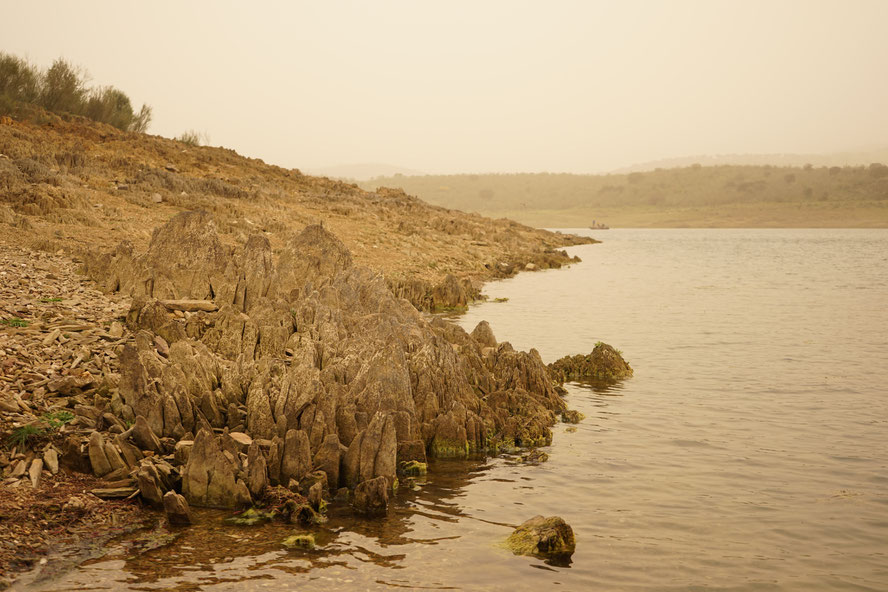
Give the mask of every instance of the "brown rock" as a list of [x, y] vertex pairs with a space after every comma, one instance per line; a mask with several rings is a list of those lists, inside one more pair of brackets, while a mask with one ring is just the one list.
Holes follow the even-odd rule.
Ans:
[[163, 503], [165, 512], [169, 522], [171, 525], [186, 526], [192, 524], [192, 517], [188, 503], [184, 496], [178, 494], [173, 491], [168, 491], [163, 497]]
[[140, 491], [138, 488], [130, 486], [120, 486], [122, 487], [100, 488], [92, 489], [90, 493], [101, 499], [125, 499]]
[[160, 482], [160, 478], [156, 470], [153, 465], [149, 463], [144, 463], [138, 470], [135, 475], [141, 496], [145, 501], [153, 505], [159, 505], [163, 503], [163, 491]]
[[42, 459], [39, 458], [32, 461], [28, 471], [30, 480], [33, 488], [37, 488], [40, 484], [41, 477], [44, 463]]
[[235, 488], [235, 507], [249, 507], [253, 505], [253, 501], [248, 487], [243, 479], [238, 479]]
[[121, 469], [126, 469], [127, 465], [124, 461], [119, 452], [114, 444], [110, 442], [105, 442], [105, 455], [111, 468], [111, 472]]
[[47, 469], [54, 475], [58, 473], [59, 467], [59, 463], [58, 454], [56, 450], [52, 447], [48, 447], [44, 452], [43, 457], [44, 464]]
[[397, 449], [397, 460], [399, 464], [402, 462], [417, 461], [423, 463], [427, 463], [427, 459], [425, 445], [421, 440], [414, 440], [410, 441], [400, 442]]
[[90, 457], [88, 453], [88, 446], [83, 446], [81, 438], [72, 434], [67, 437], [62, 444], [62, 454], [60, 460], [61, 465], [75, 472], [88, 473], [92, 472], [92, 466]]
[[138, 447], [143, 450], [147, 450], [155, 452], [162, 452], [162, 447], [160, 441], [148, 424], [144, 416], [138, 415], [133, 426], [131, 436]]
[[323, 498], [324, 498], [326, 490], [323, 482], [315, 482], [309, 489], [307, 497], [309, 504], [317, 511], [322, 511], [322, 507], [324, 502]]
[[309, 444], [307, 434], [302, 430], [288, 430], [285, 437], [281, 461], [280, 482], [287, 482], [291, 479], [299, 480], [311, 470], [311, 460]]
[[233, 508], [237, 506], [238, 494], [236, 478], [239, 468], [234, 457], [224, 452], [221, 437], [217, 437], [205, 429], [201, 429], [195, 439], [186, 465], [182, 475], [182, 492], [191, 505], [208, 507]]
[[470, 334], [473, 339], [482, 347], [495, 347], [498, 345], [490, 325], [487, 321], [481, 320], [476, 326]]
[[384, 477], [380, 476], [360, 483], [355, 489], [352, 502], [353, 509], [359, 513], [373, 515], [378, 515], [387, 513], [388, 508], [389, 488], [388, 480]]
[[334, 432], [326, 436], [314, 458], [314, 466], [325, 473], [327, 477], [327, 481], [333, 491], [339, 488], [340, 457], [341, 459], [341, 447], [338, 437]]
[[268, 482], [266, 461], [265, 457], [262, 453], [258, 443], [254, 441], [250, 444], [247, 457], [248, 471], [247, 484], [253, 499], [261, 499], [265, 492]]
[[194, 443], [193, 440], [181, 440], [176, 443], [174, 451], [174, 458], [177, 465], [184, 467], [187, 463], [192, 447]]
[[106, 455], [104, 438], [100, 432], [95, 431], [91, 433], [89, 441], [89, 457], [93, 472], [97, 477], [102, 477], [110, 473], [113, 469], [108, 460]]

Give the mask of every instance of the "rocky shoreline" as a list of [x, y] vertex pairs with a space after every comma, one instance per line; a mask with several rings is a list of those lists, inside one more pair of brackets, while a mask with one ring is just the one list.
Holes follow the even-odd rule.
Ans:
[[6, 446], [0, 454], [0, 577], [7, 583], [55, 549], [69, 549], [157, 520], [164, 508], [170, 522], [188, 522], [189, 506], [256, 509], [233, 520], [286, 520], [306, 526], [322, 521], [326, 503], [344, 504], [363, 514], [383, 514], [399, 483], [425, 471], [428, 457], [458, 458], [550, 443], [550, 426], [567, 412], [555, 380], [536, 352], [516, 352], [483, 323], [470, 334], [426, 312], [464, 308], [480, 295], [481, 283], [527, 271], [556, 268], [574, 261], [560, 247], [596, 241], [430, 206], [397, 190], [366, 191], [338, 181], [308, 177], [218, 148], [184, 147], [174, 140], [123, 132], [75, 119], [44, 125], [5, 121], [0, 127], [0, 224], [9, 231], [0, 236], [0, 432]]
[[[460, 457], [549, 444], [551, 426], [566, 409], [554, 380], [536, 352], [516, 352], [506, 343], [498, 343], [485, 322], [470, 334], [438, 318], [426, 319], [409, 301], [396, 297], [384, 276], [356, 264], [344, 244], [319, 225], [298, 232], [276, 257], [263, 235], [250, 236], [240, 248], [222, 245], [212, 214], [187, 211], [156, 230], [144, 254], [124, 242], [113, 251], [88, 255], [82, 268], [102, 290], [96, 290], [66, 257], [5, 248], [3, 309], [6, 326], [0, 336], [3, 433], [20, 439], [1, 459], [4, 489], [50, 497], [48, 525], [70, 520], [109, 535], [157, 515], [146, 509], [166, 507], [172, 521], [181, 505], [229, 508], [268, 507], [261, 519], [283, 519], [308, 526], [322, 519], [326, 502], [349, 503], [357, 513], [384, 514], [399, 481], [424, 470], [427, 457]], [[28, 557], [3, 551], [4, 576], [27, 567], [60, 540], [51, 528], [37, 528], [39, 544]], [[16, 532], [31, 518], [13, 509], [23, 498], [3, 510], [0, 528]], [[111, 503], [96, 515], [115, 516], [110, 524], [92, 518], [92, 508]], [[94, 474], [75, 478], [77, 492], [64, 485], [72, 480], [70, 470]]]

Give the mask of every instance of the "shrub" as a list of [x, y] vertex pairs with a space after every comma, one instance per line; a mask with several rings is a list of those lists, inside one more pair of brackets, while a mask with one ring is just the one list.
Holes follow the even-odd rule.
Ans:
[[151, 108], [144, 104], [141, 110], [137, 115], [134, 111], [128, 96], [118, 89], [109, 86], [93, 89], [86, 104], [85, 115], [91, 119], [109, 124], [119, 129], [127, 131], [144, 132], [147, 127], [151, 117]]
[[36, 68], [23, 59], [4, 53], [0, 53], [0, 95], [4, 95], [9, 99], [26, 102], [35, 102], [40, 92], [40, 74]]
[[38, 102], [45, 109], [56, 112], [64, 112], [79, 114], [84, 110], [85, 100], [88, 91], [85, 85], [85, 77], [83, 72], [59, 57], [42, 76], [42, 82]]
[[207, 134], [202, 132], [198, 132], [194, 130], [189, 130], [176, 137], [175, 139], [187, 145], [195, 147], [207, 144], [209, 142], [209, 138]]
[[0, 113], [18, 115], [38, 119], [43, 111], [27, 105], [36, 105], [50, 112], [82, 115], [99, 122], [106, 123], [124, 131], [145, 132], [151, 120], [152, 110], [148, 105], [143, 105], [139, 111], [135, 112], [128, 96], [120, 90], [110, 86], [93, 88], [87, 86], [88, 77], [84, 71], [61, 58], [57, 59], [46, 71], [41, 71], [23, 59], [0, 51]]

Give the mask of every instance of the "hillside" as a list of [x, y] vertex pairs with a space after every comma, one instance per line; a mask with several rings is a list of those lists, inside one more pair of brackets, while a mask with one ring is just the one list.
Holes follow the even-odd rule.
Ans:
[[214, 214], [223, 242], [230, 245], [241, 244], [253, 233], [263, 233], [277, 253], [288, 236], [310, 224], [321, 223], [343, 241], [358, 262], [384, 274], [397, 293], [422, 308], [457, 305], [477, 292], [478, 281], [510, 274], [532, 262], [539, 268], [558, 266], [569, 259], [555, 250], [565, 245], [590, 241], [530, 228], [508, 220], [492, 220], [427, 204], [398, 190], [365, 191], [354, 185], [307, 175], [241, 156], [229, 149], [188, 145], [176, 140], [124, 131], [79, 117], [64, 117], [43, 113], [38, 124], [4, 118], [0, 130], [0, 225], [8, 229], [0, 234], [0, 243], [51, 252], [61, 251], [81, 259], [90, 250], [106, 250], [127, 238], [138, 250], [147, 246], [152, 230], [183, 210], [205, 210]]
[[378, 177], [383, 177], [399, 175], [423, 175], [423, 172], [395, 165], [380, 163], [355, 163], [311, 168], [304, 170], [307, 174], [343, 180], [356, 181], [363, 181]]
[[867, 166], [873, 162], [888, 163], [888, 146], [878, 149], [849, 151], [819, 154], [815, 153], [805, 154], [784, 153], [766, 154], [733, 154], [699, 155], [660, 159], [636, 164], [610, 171], [617, 174], [652, 171], [661, 168], [674, 168], [687, 167], [697, 164], [708, 166], [730, 165], [739, 166], [761, 166], [802, 167], [809, 165], [817, 167], [848, 166]]
[[609, 175], [523, 174], [461, 175], [377, 178], [360, 185], [365, 187], [396, 186], [431, 203], [492, 216], [506, 216], [524, 223], [542, 227], [586, 227], [596, 221], [614, 226], [669, 227], [888, 227], [888, 167], [880, 164], [856, 167], [693, 166], [681, 168]]

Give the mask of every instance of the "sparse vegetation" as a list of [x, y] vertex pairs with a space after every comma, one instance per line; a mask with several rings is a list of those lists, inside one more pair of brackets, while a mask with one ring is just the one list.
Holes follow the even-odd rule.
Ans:
[[29, 321], [16, 317], [5, 319], [0, 319], [0, 324], [5, 325], [11, 327], [23, 328], [29, 326]]
[[83, 116], [93, 120], [111, 125], [124, 131], [145, 132], [151, 120], [151, 108], [144, 104], [139, 111], [135, 111], [128, 96], [120, 90], [110, 86], [92, 88], [87, 85], [88, 77], [84, 70], [59, 57], [49, 68], [43, 70], [23, 59], [0, 51], [0, 114], [18, 118], [39, 118], [43, 116], [39, 108], [57, 114], [66, 114]]
[[56, 430], [67, 424], [74, 420], [75, 416], [72, 412], [62, 410], [64, 411], [57, 411], [48, 413], [43, 416], [42, 419], [47, 422], [52, 430]]
[[194, 130], [189, 130], [184, 132], [179, 136], [175, 138], [178, 141], [190, 146], [195, 147], [205, 145], [209, 143], [209, 136], [204, 132], [198, 132]]
[[40, 419], [48, 428], [38, 422], [22, 426], [14, 429], [6, 439], [6, 443], [8, 448], [16, 447], [20, 449], [28, 445], [33, 445], [34, 441], [49, 435], [75, 419], [75, 415], [69, 411], [62, 410], [44, 414]]
[[46, 434], [44, 429], [34, 425], [26, 425], [14, 429], [7, 439], [7, 446], [11, 448], [15, 447], [22, 448], [36, 439]]

